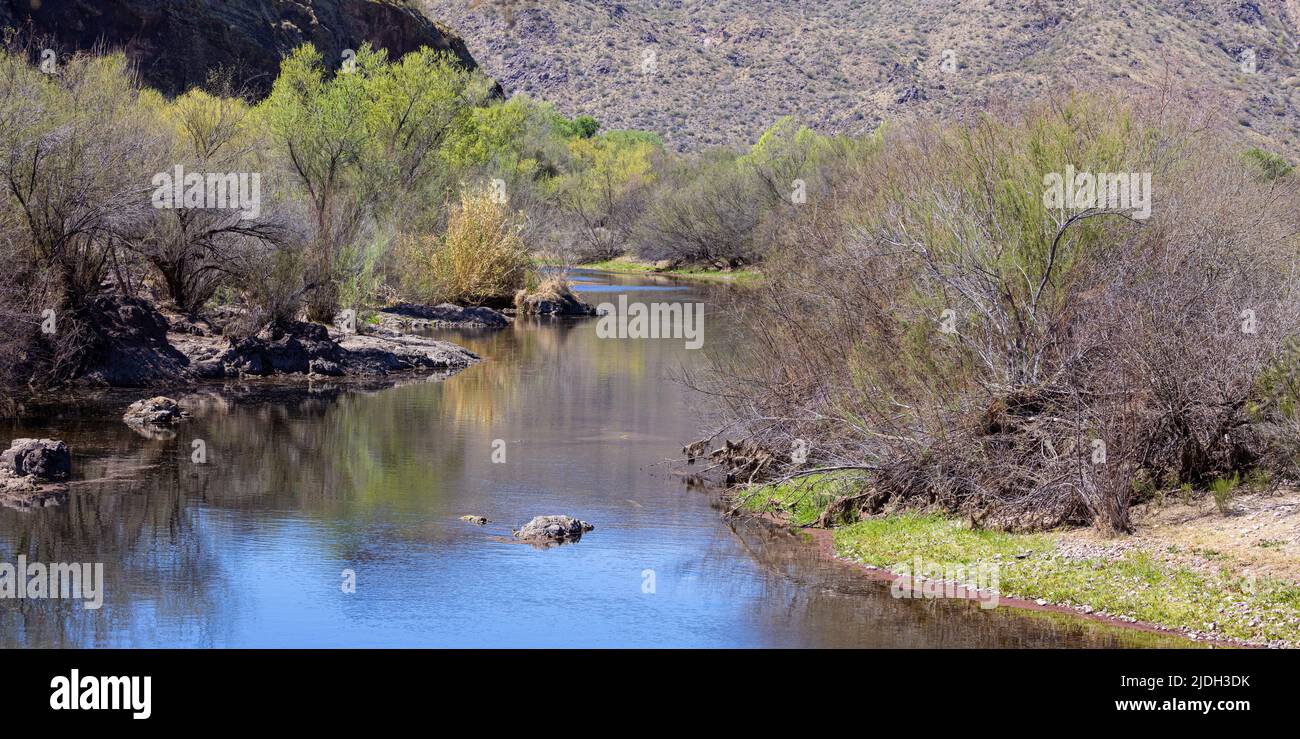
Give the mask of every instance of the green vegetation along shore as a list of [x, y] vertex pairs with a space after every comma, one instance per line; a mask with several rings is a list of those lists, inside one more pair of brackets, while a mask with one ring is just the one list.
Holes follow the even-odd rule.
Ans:
[[725, 270], [697, 265], [685, 266], [660, 267], [653, 263], [625, 256], [617, 258], [576, 265], [581, 268], [613, 273], [632, 274], [656, 274], [681, 278], [738, 284], [751, 284], [761, 280], [761, 272], [755, 269], [745, 269]]
[[[996, 568], [997, 593], [1003, 606], [1011, 599], [1067, 608], [1078, 613], [1172, 630], [1195, 639], [1261, 646], [1292, 647], [1300, 642], [1300, 588], [1291, 572], [1264, 567], [1249, 549], [1269, 550], [1268, 539], [1253, 539], [1240, 550], [1220, 541], [1211, 548], [1193, 544], [1207, 531], [1236, 530], [1256, 512], [1272, 522], [1271, 510], [1290, 507], [1297, 494], [1276, 493], [1239, 499], [1237, 517], [1220, 516], [1205, 496], [1181, 503], [1167, 502], [1139, 517], [1160, 535], [1129, 537], [1121, 540], [1097, 538], [1090, 529], [1069, 529], [1032, 533], [1013, 533], [972, 528], [970, 523], [945, 514], [926, 512], [894, 512], [854, 522], [828, 521], [843, 493], [853, 488], [844, 479], [825, 475], [808, 479], [742, 489], [736, 493], [737, 504], [750, 512], [770, 513], [792, 526], [814, 526], [819, 522], [832, 524], [835, 556], [896, 575], [914, 571], [916, 561], [950, 572], [960, 565], [969, 573]], [[1161, 518], [1178, 519], [1176, 527], [1159, 527]], [[988, 585], [970, 580], [962, 585]]]

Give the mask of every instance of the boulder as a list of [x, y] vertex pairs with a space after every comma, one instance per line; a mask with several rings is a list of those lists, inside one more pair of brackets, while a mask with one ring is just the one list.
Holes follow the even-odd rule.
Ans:
[[594, 526], [586, 522], [565, 515], [548, 515], [535, 517], [513, 532], [514, 537], [530, 543], [543, 544], [554, 544], [579, 541], [584, 532], [593, 530]]
[[87, 304], [84, 317], [92, 339], [91, 351], [87, 359], [86, 369], [77, 380], [84, 384], [123, 387], [144, 387], [185, 380], [189, 359], [168, 342], [168, 320], [144, 299], [109, 294], [94, 297]]
[[315, 369], [337, 367], [343, 357], [338, 344], [331, 339], [327, 328], [320, 324], [297, 321], [278, 321], [265, 326], [255, 335], [235, 342], [221, 359], [225, 366], [236, 373], [258, 376], [277, 374], [309, 374]]
[[583, 301], [574, 293], [566, 281], [561, 278], [547, 278], [534, 291], [519, 290], [514, 299], [514, 304], [519, 314], [526, 314], [550, 316], [596, 316], [596, 309]]
[[9, 449], [0, 454], [0, 467], [11, 472], [17, 477], [30, 476], [39, 481], [65, 480], [71, 472], [71, 457], [66, 443], [60, 440], [21, 438], [13, 440]]
[[165, 427], [173, 425], [186, 417], [186, 413], [182, 410], [178, 402], [173, 399], [163, 396], [158, 396], [136, 401], [129, 406], [124, 414], [123, 419], [128, 425], [139, 427], [151, 426], [156, 427]]
[[501, 328], [509, 325], [510, 319], [499, 311], [489, 307], [477, 306], [463, 307], [448, 303], [444, 303], [433, 306], [409, 303], [400, 303], [379, 311], [381, 325], [392, 324], [399, 329], [412, 328]]

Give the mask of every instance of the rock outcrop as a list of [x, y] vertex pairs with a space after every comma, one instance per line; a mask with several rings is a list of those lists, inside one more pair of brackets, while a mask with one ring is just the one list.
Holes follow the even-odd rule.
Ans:
[[13, 441], [9, 449], [0, 454], [0, 505], [24, 511], [65, 503], [68, 498], [68, 488], [65, 482], [71, 471], [71, 461], [69, 449], [62, 440], [21, 438]]
[[186, 377], [189, 360], [168, 342], [168, 322], [149, 302], [142, 299], [109, 294], [91, 298], [86, 310], [87, 324], [92, 334], [94, 343], [85, 370], [78, 379], [83, 384], [123, 387], [144, 387], [179, 381]]
[[169, 338], [190, 360], [195, 378], [211, 380], [245, 377], [267, 377], [279, 375], [295, 375], [308, 377], [381, 376], [403, 371], [426, 370], [461, 370], [480, 360], [479, 356], [453, 343], [386, 331], [369, 334], [358, 334], [330, 329], [323, 325], [298, 321], [283, 321], [266, 326], [254, 336], [231, 342], [219, 336], [198, 336], [186, 333], [174, 333]]
[[219, 357], [224, 376], [237, 375], [265, 376], [275, 374], [316, 374], [326, 376], [340, 376], [344, 374], [342, 365], [343, 353], [338, 344], [331, 339], [327, 328], [320, 324], [297, 321], [271, 323], [256, 334], [233, 343], [228, 351]]
[[543, 281], [534, 291], [519, 290], [514, 299], [515, 307], [521, 315], [564, 316], [596, 316], [596, 309], [579, 298], [564, 280], [552, 278]]
[[536, 516], [512, 533], [515, 537], [529, 543], [543, 546], [579, 541], [584, 533], [595, 529], [592, 524], [564, 515]]
[[20, 438], [12, 441], [10, 448], [0, 454], [0, 468], [8, 470], [19, 476], [31, 476], [40, 481], [59, 481], [67, 478], [71, 470], [71, 461], [70, 452], [65, 442], [59, 440], [45, 439]]
[[157, 396], [136, 401], [129, 406], [123, 416], [124, 422], [131, 426], [141, 428], [164, 428], [169, 427], [184, 419], [186, 415], [176, 400], [163, 396]]
[[229, 73], [235, 86], [259, 98], [268, 93], [278, 73], [281, 57], [303, 43], [313, 43], [329, 65], [337, 67], [345, 49], [357, 49], [365, 42], [388, 51], [391, 59], [424, 47], [451, 52], [468, 70], [478, 67], [462, 39], [445, 27], [430, 20], [410, 3], [385, 0], [118, 0], [15, 0], [0, 2], [0, 25], [27, 30], [68, 52], [101, 45], [122, 50], [139, 68], [144, 83], [172, 96], [207, 83], [212, 73]]
[[510, 319], [499, 311], [488, 307], [463, 307], [446, 303], [432, 306], [408, 303], [400, 303], [378, 312], [379, 326], [396, 330], [418, 330], [426, 328], [502, 328], [510, 325]]
[[345, 364], [350, 374], [365, 375], [380, 375], [411, 370], [460, 370], [480, 360], [478, 355], [453, 343], [410, 335], [378, 336], [358, 334], [334, 334], [339, 346], [345, 353]]

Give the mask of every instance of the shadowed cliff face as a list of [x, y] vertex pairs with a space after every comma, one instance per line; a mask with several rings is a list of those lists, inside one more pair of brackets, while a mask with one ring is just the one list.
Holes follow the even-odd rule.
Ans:
[[388, 50], [391, 58], [425, 47], [450, 51], [469, 69], [477, 66], [461, 39], [404, 3], [393, 0], [0, 0], [0, 26], [9, 26], [40, 39], [50, 39], [58, 51], [67, 52], [100, 44], [124, 50], [139, 67], [144, 82], [171, 96], [208, 81], [210, 73], [220, 70], [229, 72], [235, 85], [258, 97], [267, 94], [277, 74], [281, 57], [301, 43], [312, 42], [331, 64], [340, 64], [344, 49], [357, 49], [364, 41]]

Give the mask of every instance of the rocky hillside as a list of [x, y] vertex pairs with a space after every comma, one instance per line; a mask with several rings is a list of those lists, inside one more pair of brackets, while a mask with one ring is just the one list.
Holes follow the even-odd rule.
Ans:
[[172, 95], [206, 82], [211, 72], [224, 69], [253, 95], [264, 94], [274, 81], [282, 54], [307, 41], [314, 43], [328, 59], [341, 59], [344, 49], [355, 49], [367, 41], [398, 56], [423, 46], [452, 51], [468, 68], [476, 65], [462, 40], [402, 0], [0, 0], [0, 26], [18, 28], [65, 52], [101, 44], [124, 49], [138, 65], [145, 83]]
[[861, 131], [885, 119], [914, 115], [959, 117], [1068, 86], [1121, 86], [1143, 96], [1167, 89], [1201, 103], [1226, 108], [1247, 136], [1282, 152], [1300, 154], [1300, 55], [1296, 50], [1300, 0], [1126, 0], [816, 0], [479, 0], [422, 0], [428, 12], [460, 33], [485, 69], [508, 89], [555, 101], [566, 113], [588, 112], [609, 126], [651, 129], [665, 134], [678, 149], [752, 141], [776, 117], [793, 113], [827, 131]]

